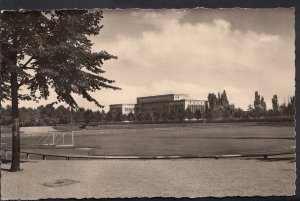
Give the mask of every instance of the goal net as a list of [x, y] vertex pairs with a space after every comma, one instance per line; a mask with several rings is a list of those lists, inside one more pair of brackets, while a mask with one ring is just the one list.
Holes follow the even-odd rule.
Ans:
[[74, 133], [72, 132], [52, 132], [44, 135], [39, 139], [38, 144], [40, 145], [55, 146], [57, 147], [62, 146], [60, 147], [74, 146]]

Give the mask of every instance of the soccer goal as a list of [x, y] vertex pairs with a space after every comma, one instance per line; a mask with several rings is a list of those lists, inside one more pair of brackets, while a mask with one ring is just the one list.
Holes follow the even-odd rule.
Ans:
[[75, 145], [74, 140], [74, 133], [72, 132], [52, 132], [44, 135], [39, 139], [38, 144], [41, 145], [53, 146], [60, 147], [64, 147], [73, 146]]

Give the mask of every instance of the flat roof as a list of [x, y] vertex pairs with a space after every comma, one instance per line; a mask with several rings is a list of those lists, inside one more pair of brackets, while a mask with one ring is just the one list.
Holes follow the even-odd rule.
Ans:
[[174, 95], [183, 96], [188, 96], [188, 94], [165, 94], [163, 95], [157, 95], [147, 96], [141, 97], [137, 97], [137, 99], [144, 98], [152, 98], [157, 97], [172, 96], [176, 96]]
[[183, 99], [179, 100], [172, 101], [174, 102], [187, 101], [202, 101], [206, 102], [209, 100], [205, 100], [193, 99]]
[[127, 105], [133, 106], [136, 104], [112, 104], [108, 106], [121, 106], [126, 105], [129, 106]]

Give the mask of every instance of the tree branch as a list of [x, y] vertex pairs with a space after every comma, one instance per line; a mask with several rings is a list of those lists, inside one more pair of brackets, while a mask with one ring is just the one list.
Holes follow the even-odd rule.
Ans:
[[25, 70], [26, 69], [35, 70], [37, 68], [29, 67], [20, 67]]
[[31, 56], [31, 57], [26, 63], [21, 66], [22, 69], [35, 69], [33, 68], [27, 67], [28, 64], [33, 60], [33, 56]]
[[25, 84], [28, 83], [29, 83], [34, 80], [34, 77], [28, 80], [22, 80], [18, 85], [18, 87], [20, 87]]

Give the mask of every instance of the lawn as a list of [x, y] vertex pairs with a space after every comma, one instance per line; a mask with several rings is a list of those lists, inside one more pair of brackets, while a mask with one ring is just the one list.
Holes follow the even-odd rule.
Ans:
[[[146, 127], [144, 128], [140, 127], [129, 129], [130, 128], [122, 129], [118, 128], [118, 132], [103, 134], [88, 134], [88, 132], [75, 135], [75, 147], [70, 148], [44, 147], [37, 145], [37, 142], [40, 137], [22, 137], [21, 146], [23, 150], [28, 150], [41, 153], [64, 154], [123, 156], [149, 156], [168, 155], [191, 156], [222, 154], [247, 154], [252, 153], [281, 152], [292, 151], [295, 144], [295, 136], [294, 127], [290, 126], [257, 126], [254, 124], [209, 124], [207, 125], [187, 126], [183, 127], [171, 125], [162, 129], [158, 129]], [[11, 138], [2, 139], [3, 147], [11, 148]]]

